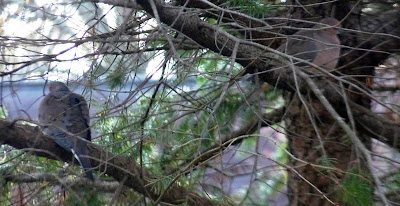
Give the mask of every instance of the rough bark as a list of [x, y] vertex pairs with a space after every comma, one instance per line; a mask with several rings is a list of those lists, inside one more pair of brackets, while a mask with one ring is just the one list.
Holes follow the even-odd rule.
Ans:
[[[143, 169], [132, 159], [126, 158], [116, 154], [111, 153], [93, 144], [88, 145], [90, 153], [92, 167], [112, 177], [117, 181], [120, 181], [127, 177], [124, 185], [156, 201], [161, 195], [153, 189], [154, 185], [153, 180], [158, 179]], [[63, 149], [59, 146], [49, 137], [43, 134], [39, 128], [27, 125], [23, 125], [17, 122], [12, 122], [0, 119], [0, 144], [6, 144], [30, 154], [66, 162], [72, 162], [73, 158], [72, 154]], [[201, 197], [196, 193], [176, 184], [172, 184], [170, 188], [162, 195], [161, 201], [173, 204], [181, 204], [187, 200], [189, 205], [205, 205], [203, 206], [215, 205], [212, 201], [205, 197]]]
[[[78, 191], [84, 189], [95, 189], [98, 191], [109, 193], [113, 193], [117, 190], [120, 185], [120, 183], [116, 181], [100, 181], [98, 180], [94, 182], [87, 180], [78, 179], [74, 179], [70, 178], [66, 173], [65, 177], [62, 173], [61, 175], [52, 173], [47, 173], [39, 172], [41, 173], [17, 174], [2, 174], [2, 178], [9, 182], [20, 183], [36, 183], [49, 182], [55, 185], [68, 185], [68, 188], [74, 190]], [[128, 188], [124, 186], [123, 190], [128, 190]]]
[[[315, 206], [332, 205], [340, 202], [334, 191], [340, 182], [343, 175], [340, 171], [345, 171], [351, 164], [355, 157], [352, 153], [352, 146], [350, 142], [346, 137], [346, 133], [340, 128], [336, 122], [317, 100], [302, 97], [307, 103], [307, 107], [300, 101], [299, 97], [296, 95], [287, 102], [287, 132], [289, 152], [296, 158], [290, 158], [289, 167], [293, 168], [296, 172], [289, 170], [288, 187], [288, 195], [291, 206], [311, 205]], [[323, 169], [314, 166], [317, 165], [332, 167], [338, 170]], [[308, 162], [306, 163], [296, 160], [298, 159]], [[307, 109], [311, 113], [310, 117]]]

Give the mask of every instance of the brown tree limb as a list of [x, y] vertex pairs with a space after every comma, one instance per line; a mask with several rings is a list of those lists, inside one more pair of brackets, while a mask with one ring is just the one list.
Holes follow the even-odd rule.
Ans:
[[[159, 194], [153, 188], [155, 182], [158, 178], [143, 170], [143, 178], [139, 178], [141, 170], [140, 166], [132, 159], [126, 158], [116, 154], [111, 153], [94, 144], [88, 144], [91, 158], [91, 163], [94, 168], [99, 170], [112, 177], [117, 181], [122, 181], [126, 175], [128, 177], [124, 185], [154, 200], [158, 198]], [[72, 154], [63, 149], [59, 146], [49, 137], [43, 134], [41, 130], [37, 127], [27, 125], [23, 125], [17, 122], [12, 122], [2, 119], [0, 121], [0, 143], [9, 145], [15, 148], [33, 155], [39, 156], [66, 162], [71, 162], [73, 159]], [[166, 191], [161, 201], [173, 204], [180, 204], [187, 201], [189, 205], [215, 205], [212, 201], [205, 197], [201, 197], [196, 193], [176, 184], [173, 184], [168, 191]]]
[[21, 183], [28, 183], [45, 182], [49, 182], [53, 185], [65, 185], [69, 188], [75, 190], [82, 190], [82, 188], [92, 189], [95, 188], [95, 189], [103, 192], [114, 193], [120, 185], [119, 182], [113, 181], [104, 181], [98, 180], [94, 182], [87, 180], [83, 180], [79, 178], [73, 179], [69, 177], [63, 177], [57, 174], [53, 173], [45, 173], [41, 172], [41, 173], [17, 174], [6, 174], [1, 176], [8, 182]]

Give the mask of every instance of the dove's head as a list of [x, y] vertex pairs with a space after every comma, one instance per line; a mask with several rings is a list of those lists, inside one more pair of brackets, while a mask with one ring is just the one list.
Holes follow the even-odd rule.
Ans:
[[53, 81], [55, 82], [50, 82], [49, 85], [49, 91], [52, 92], [65, 91], [69, 91], [68, 87], [63, 83], [61, 82]]
[[315, 26], [318, 26], [316, 27], [323, 28], [323, 31], [328, 33], [332, 35], [336, 35], [342, 33], [341, 27], [342, 29], [342, 27], [340, 23], [337, 19], [330, 17], [329, 18], [325, 18], [323, 19], [318, 23], [321, 23]]

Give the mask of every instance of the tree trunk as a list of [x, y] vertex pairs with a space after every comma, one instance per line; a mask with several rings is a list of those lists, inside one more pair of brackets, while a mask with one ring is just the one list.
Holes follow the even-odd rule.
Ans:
[[[286, 106], [287, 110], [287, 126], [288, 144], [289, 150], [294, 157], [289, 159], [288, 193], [290, 205], [296, 206], [299, 205], [342, 205], [340, 196], [336, 192], [340, 187], [344, 176], [344, 172], [354, 167], [359, 166], [364, 168], [362, 162], [357, 161], [360, 157], [353, 149], [352, 145], [346, 136], [346, 134], [318, 100], [302, 96], [303, 100], [302, 102], [297, 93], [290, 98], [287, 98]], [[321, 4], [321, 1], [311, 0], [301, 1], [301, 5], [316, 5], [308, 7], [306, 11], [303, 7], [294, 6], [290, 11], [293, 17], [305, 20], [319, 19], [332, 16], [340, 20], [346, 15], [348, 15], [347, 23], [343, 27], [359, 30], [360, 24], [359, 19], [361, 8], [356, 1], [346, 1]], [[364, 70], [362, 71], [353, 69], [355, 65], [350, 66], [349, 62], [362, 55], [359, 51], [349, 53], [349, 49], [342, 49], [341, 54], [347, 53], [346, 58], [341, 59], [340, 65], [347, 65], [339, 71], [346, 74], [360, 74], [371, 75], [373, 72], [373, 67], [369, 67], [368, 71]], [[369, 99], [362, 95], [352, 94], [348, 94], [350, 99], [356, 100], [356, 102], [365, 106], [369, 107]], [[349, 38], [341, 38], [346, 40], [345, 45], [350, 45], [356, 48], [357, 41]], [[365, 76], [356, 80], [362, 88], [365, 81]], [[299, 1], [287, 1], [288, 5], [298, 5]], [[347, 117], [345, 109], [338, 111], [343, 117]], [[341, 108], [345, 108], [344, 104]]]
[[286, 103], [287, 111], [287, 133], [289, 150], [294, 157], [289, 160], [288, 192], [290, 204], [294, 206], [305, 205], [332, 205], [339, 202], [333, 191], [340, 181], [343, 175], [340, 171], [346, 170], [356, 158], [356, 155], [352, 155], [352, 147], [350, 143], [346, 138], [345, 133], [331, 117], [325, 109], [316, 100], [303, 98], [306, 102], [307, 106], [304, 105], [297, 95], [290, 95], [293, 97]]

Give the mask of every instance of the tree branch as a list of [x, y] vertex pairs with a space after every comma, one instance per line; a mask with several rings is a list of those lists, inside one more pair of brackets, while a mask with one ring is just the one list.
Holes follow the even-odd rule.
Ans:
[[12, 174], [10, 175], [6, 174], [1, 176], [7, 181], [18, 183], [26, 183], [45, 182], [45, 181], [49, 182], [53, 185], [65, 185], [69, 188], [75, 190], [80, 190], [83, 188], [89, 188], [98, 190], [103, 192], [114, 193], [119, 186], [119, 182], [113, 181], [112, 182], [108, 181], [99, 181], [93, 182], [89, 180], [76, 179], [72, 179], [68, 177], [60, 177], [59, 175], [52, 173], [30, 173], [28, 174]]
[[[126, 175], [128, 177], [124, 185], [135, 190], [136, 191], [154, 200], [158, 199], [159, 195], [153, 188], [156, 179], [159, 179], [146, 171], [143, 171], [143, 178], [138, 178], [141, 171], [140, 166], [136, 163], [134, 159], [129, 159], [102, 149], [98, 146], [93, 144], [88, 144], [91, 160], [91, 166], [114, 178], [117, 182], [123, 180]], [[72, 154], [63, 149], [59, 146], [49, 137], [43, 134], [39, 128], [27, 125], [23, 125], [16, 122], [11, 122], [0, 118], [0, 143], [9, 145], [16, 148], [33, 155], [39, 156], [66, 162], [71, 162], [73, 159]], [[161, 202], [166, 202], [172, 204], [180, 204], [183, 202], [187, 201], [189, 205], [215, 205], [212, 201], [182, 187], [174, 184], [165, 194], [162, 198]]]

